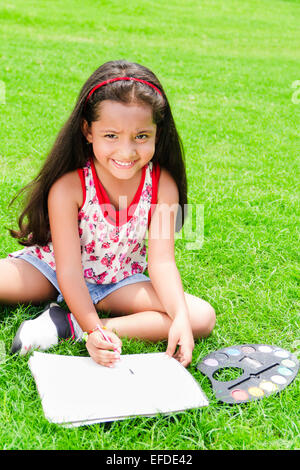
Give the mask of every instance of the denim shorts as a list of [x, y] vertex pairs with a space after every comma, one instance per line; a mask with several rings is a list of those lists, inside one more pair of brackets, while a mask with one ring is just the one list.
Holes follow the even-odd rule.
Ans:
[[[127, 285], [136, 283], [141, 282], [150, 281], [149, 277], [141, 273], [139, 273], [130, 276], [116, 283], [102, 284], [95, 284], [85, 281], [89, 291], [92, 300], [94, 304], [96, 304], [108, 295], [119, 288]], [[21, 255], [15, 256], [28, 262], [38, 269], [53, 285], [57, 289], [59, 293], [57, 298], [57, 302], [61, 302], [65, 300], [64, 299], [58, 285], [56, 273], [48, 264], [36, 257], [28, 254], [22, 253]]]

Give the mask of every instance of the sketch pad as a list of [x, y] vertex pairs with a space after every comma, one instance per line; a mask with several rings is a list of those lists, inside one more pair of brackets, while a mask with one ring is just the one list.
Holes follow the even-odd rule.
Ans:
[[124, 355], [114, 368], [110, 368], [96, 364], [91, 357], [65, 356], [38, 352], [34, 352], [28, 363], [40, 396], [45, 417], [51, 422], [69, 426], [78, 426], [101, 422], [118, 420], [141, 415], [150, 416], [160, 413], [167, 413], [176, 412], [209, 405], [208, 401], [199, 384], [187, 370], [176, 360], [163, 353]]

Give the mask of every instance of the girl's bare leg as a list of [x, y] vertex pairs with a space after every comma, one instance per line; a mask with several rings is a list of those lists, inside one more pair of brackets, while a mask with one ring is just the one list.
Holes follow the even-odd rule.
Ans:
[[40, 271], [28, 262], [24, 260], [15, 258], [0, 259], [0, 304], [24, 304], [31, 303], [36, 304], [55, 299], [58, 294], [56, 289]]
[[[157, 341], [167, 339], [172, 320], [164, 311], [164, 309], [159, 300], [151, 283], [146, 281], [125, 286], [110, 294], [96, 305], [97, 310], [110, 312], [112, 317], [100, 319], [107, 328], [115, 330], [120, 337], [125, 336], [132, 338], [134, 337], [146, 340]], [[205, 337], [209, 335], [214, 327], [216, 318], [214, 310], [209, 303], [191, 294], [185, 293], [186, 302], [189, 312], [194, 338]]]

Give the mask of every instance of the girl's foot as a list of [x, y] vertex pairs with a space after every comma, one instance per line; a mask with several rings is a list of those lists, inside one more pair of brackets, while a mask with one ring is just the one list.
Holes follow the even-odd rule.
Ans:
[[81, 340], [83, 333], [72, 313], [68, 313], [55, 303], [51, 303], [38, 317], [32, 320], [27, 320], [23, 321], [18, 330], [13, 341], [11, 349], [11, 353], [19, 352], [22, 355], [26, 354], [32, 349], [37, 349], [44, 351], [53, 346], [58, 344], [60, 339], [68, 339]]

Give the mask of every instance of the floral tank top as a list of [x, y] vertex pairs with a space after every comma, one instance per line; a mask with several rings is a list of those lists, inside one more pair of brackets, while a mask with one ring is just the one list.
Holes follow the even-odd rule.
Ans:
[[[139, 273], [143, 273], [147, 268], [146, 255], [146, 236], [148, 227], [157, 202], [157, 193], [160, 170], [159, 165], [150, 162], [143, 168], [140, 183], [136, 193], [130, 205], [124, 209], [117, 211], [111, 203], [107, 194], [97, 175], [93, 161], [91, 158], [84, 167], [78, 170], [83, 192], [83, 203], [78, 213], [78, 227], [80, 239], [81, 257], [84, 277], [89, 283], [100, 284], [115, 283], [129, 276]], [[24, 253], [32, 255], [47, 263], [52, 269], [56, 271], [55, 259], [52, 241], [45, 246], [35, 245], [10, 254], [10, 256], [17, 257]]]

